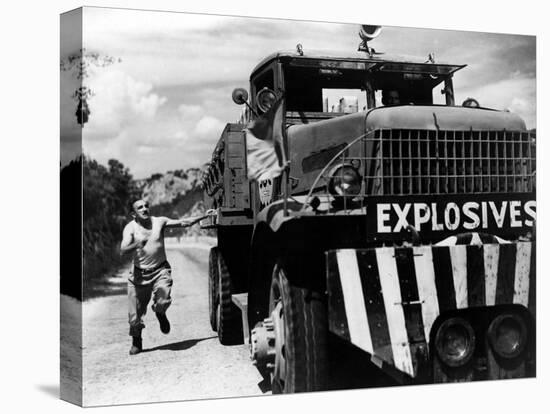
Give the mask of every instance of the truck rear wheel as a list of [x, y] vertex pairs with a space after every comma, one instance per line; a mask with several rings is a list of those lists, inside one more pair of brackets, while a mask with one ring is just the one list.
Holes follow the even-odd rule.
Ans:
[[213, 331], [217, 331], [217, 320], [218, 294], [218, 282], [219, 278], [218, 265], [218, 248], [213, 246], [210, 250], [209, 259], [208, 285], [209, 301], [209, 314], [210, 324]]
[[224, 345], [231, 345], [243, 343], [242, 321], [240, 309], [232, 302], [232, 286], [231, 277], [221, 251], [218, 249], [217, 254], [218, 288], [216, 314], [216, 324], [219, 340]]
[[326, 390], [328, 373], [327, 328], [326, 306], [320, 294], [294, 285], [290, 282], [284, 267], [277, 264], [274, 270], [270, 294], [270, 308], [275, 336], [275, 359], [272, 377], [272, 387], [273, 393], [293, 393]]

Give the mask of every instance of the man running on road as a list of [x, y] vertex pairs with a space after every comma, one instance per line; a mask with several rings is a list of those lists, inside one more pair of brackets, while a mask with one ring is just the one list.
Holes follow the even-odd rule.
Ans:
[[171, 303], [170, 293], [172, 285], [171, 268], [166, 258], [164, 242], [164, 229], [172, 227], [188, 227], [209, 216], [207, 215], [196, 218], [186, 218], [175, 220], [164, 217], [156, 217], [150, 216], [148, 203], [141, 199], [132, 203], [132, 214], [133, 220], [126, 225], [123, 231], [123, 236], [120, 248], [122, 254], [134, 252], [134, 269], [128, 280], [129, 320], [130, 328], [129, 333], [132, 338], [132, 345], [129, 352], [132, 356], [142, 351], [142, 342], [141, 331], [145, 326], [142, 319], [146, 312], [148, 303], [153, 295], [153, 302], [152, 309], [155, 313], [160, 325], [161, 332], [167, 335], [170, 331], [170, 324], [166, 316], [166, 311]]

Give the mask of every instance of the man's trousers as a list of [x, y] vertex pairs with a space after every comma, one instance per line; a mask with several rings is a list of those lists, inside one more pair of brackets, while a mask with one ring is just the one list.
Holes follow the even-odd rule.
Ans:
[[132, 336], [140, 336], [142, 330], [145, 326], [143, 322], [143, 317], [146, 313], [148, 304], [152, 295], [153, 299], [152, 310], [157, 313], [165, 313], [172, 301], [170, 296], [172, 284], [171, 269], [166, 262], [166, 266], [162, 267], [147, 275], [146, 278], [141, 275], [140, 269], [134, 268], [134, 273], [128, 282], [128, 313], [130, 328], [128, 333]]

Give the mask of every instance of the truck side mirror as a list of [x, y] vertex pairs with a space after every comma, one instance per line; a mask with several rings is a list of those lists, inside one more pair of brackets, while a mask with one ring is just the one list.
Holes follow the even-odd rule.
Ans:
[[248, 92], [243, 88], [236, 88], [232, 93], [232, 98], [234, 102], [238, 105], [241, 105], [247, 103], [248, 99]]

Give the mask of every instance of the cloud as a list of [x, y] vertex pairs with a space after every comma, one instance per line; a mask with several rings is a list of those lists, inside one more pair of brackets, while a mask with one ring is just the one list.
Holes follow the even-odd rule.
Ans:
[[[296, 44], [306, 39], [304, 48], [343, 47], [350, 29], [356, 38], [357, 26], [346, 24], [329, 24], [314, 22], [250, 18], [195, 14], [150, 12], [135, 10], [97, 9], [85, 9], [84, 39], [89, 51], [98, 51], [123, 60], [118, 65], [133, 76], [156, 85], [186, 85], [215, 80], [236, 81], [247, 78], [250, 71], [259, 60], [273, 51], [283, 49], [294, 49]], [[352, 52], [359, 41], [355, 39], [347, 45]]]
[[220, 136], [222, 131], [226, 124], [216, 117], [207, 114], [204, 108], [210, 107], [208, 100], [206, 105], [189, 104], [182, 104], [178, 106], [178, 111], [181, 116], [182, 127], [184, 127], [186, 131], [191, 131], [191, 133], [178, 132], [178, 134], [183, 134], [185, 139], [198, 139], [202, 140], [215, 137], [216, 139]]
[[222, 131], [226, 124], [214, 117], [210, 116], [203, 116], [197, 123], [193, 131], [194, 134], [198, 139], [211, 138], [215, 136], [219, 137]]
[[126, 88], [127, 98], [127, 102], [134, 114], [150, 119], [154, 117], [159, 107], [165, 103], [166, 99], [150, 92], [152, 88], [152, 85], [138, 82], [129, 77], [126, 78], [127, 83]]
[[201, 105], [192, 104], [194, 105], [182, 104], [178, 106], [178, 110], [184, 119], [190, 118], [192, 119], [200, 117], [204, 112], [204, 110]]
[[104, 69], [101, 73], [90, 78], [86, 83], [94, 93], [88, 102], [91, 113], [87, 125], [87, 138], [93, 140], [102, 140], [111, 138], [129, 125], [136, 125], [154, 119], [160, 107], [166, 103], [168, 99], [153, 92], [153, 85], [137, 80], [127, 74], [117, 70]]
[[535, 79], [525, 78], [513, 78], [472, 88], [460, 90], [456, 88], [456, 102], [459, 104], [468, 97], [476, 98], [480, 103], [481, 106], [503, 110], [508, 110], [522, 117], [526, 123], [527, 128], [535, 128], [536, 124], [536, 84]]
[[[167, 170], [199, 166], [207, 160], [225, 125], [220, 119], [207, 113], [204, 101], [195, 96], [187, 103], [181, 103], [177, 107], [167, 106], [169, 99], [159, 92], [150, 84], [136, 80], [126, 74], [115, 72], [95, 78], [91, 85], [96, 95], [90, 100], [91, 111], [90, 122], [85, 126], [83, 144], [85, 154], [89, 155], [103, 163], [112, 158], [117, 158], [130, 168], [133, 174], [139, 178], [149, 175], [153, 172], [163, 172]], [[211, 95], [207, 94], [204, 99], [211, 99]]]

